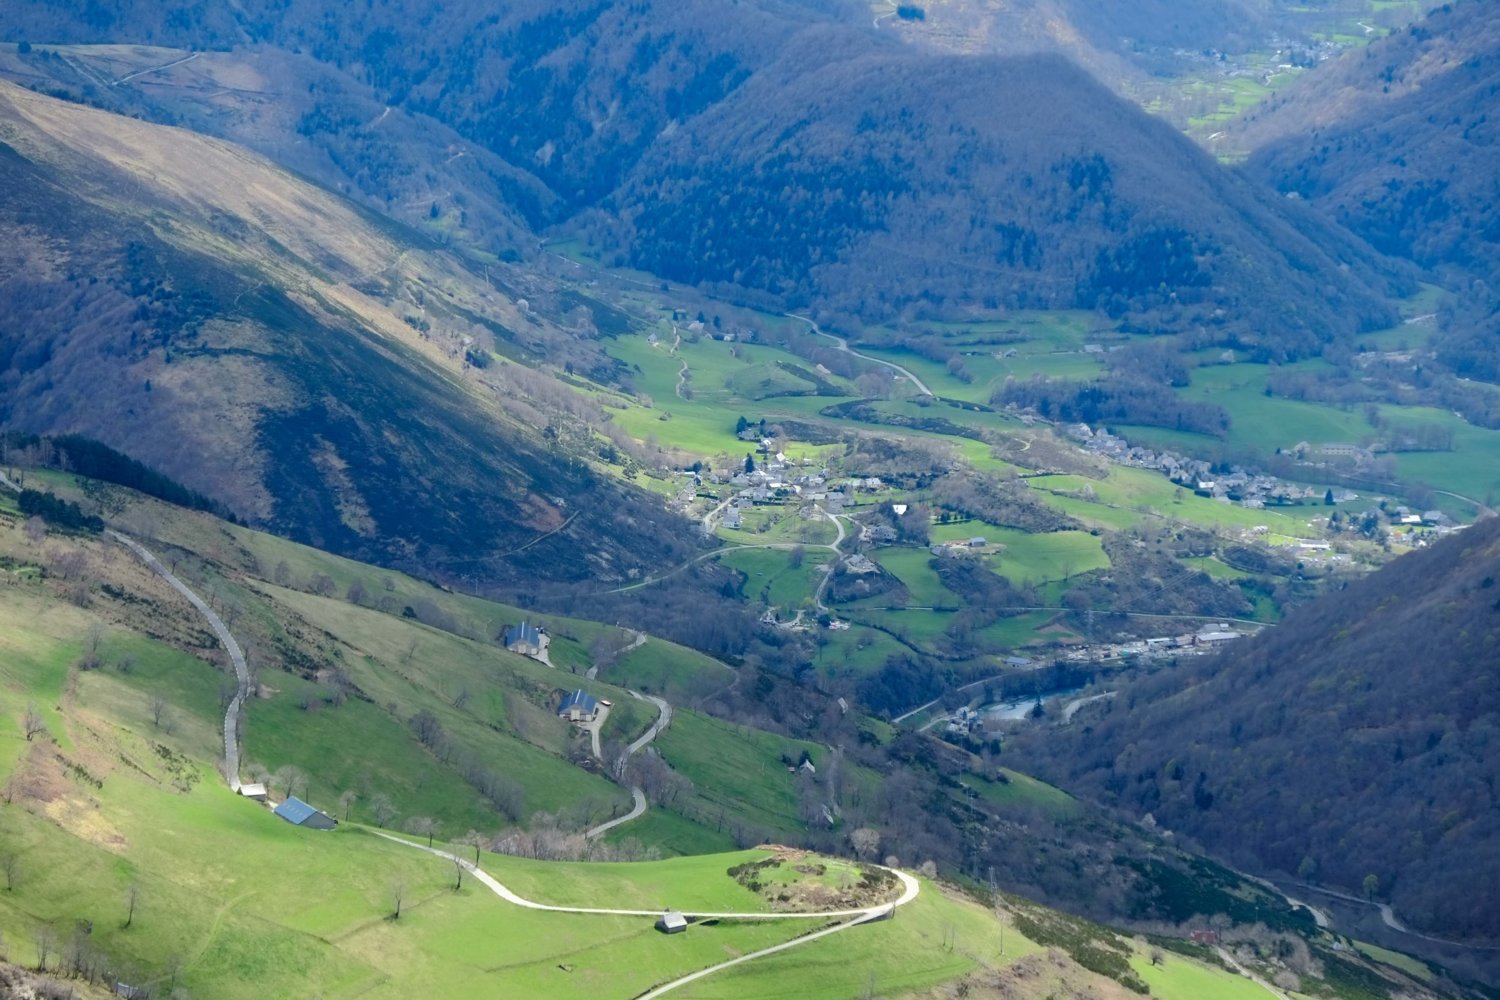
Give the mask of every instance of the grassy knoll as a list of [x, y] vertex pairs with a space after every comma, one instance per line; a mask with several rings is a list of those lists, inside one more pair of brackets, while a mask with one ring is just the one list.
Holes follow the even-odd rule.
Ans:
[[724, 722], [696, 712], [678, 710], [671, 725], [655, 743], [666, 760], [696, 785], [691, 814], [700, 819], [734, 818], [771, 832], [801, 830], [799, 815], [799, 775], [789, 774], [782, 760], [784, 756], [795, 763], [806, 750], [816, 766], [827, 751], [820, 746]]
[[734, 680], [733, 669], [703, 653], [652, 637], [647, 642], [625, 654], [603, 672], [603, 678], [611, 683], [664, 697], [675, 703], [688, 701], [720, 691]]

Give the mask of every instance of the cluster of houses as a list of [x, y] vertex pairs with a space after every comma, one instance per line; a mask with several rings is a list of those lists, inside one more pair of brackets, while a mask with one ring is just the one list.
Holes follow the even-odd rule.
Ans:
[[967, 539], [959, 541], [933, 544], [929, 548], [930, 554], [940, 557], [951, 557], [981, 554], [987, 550], [990, 545], [984, 536], [973, 536]]
[[797, 503], [800, 507], [799, 513], [806, 519], [818, 517], [817, 508], [834, 515], [843, 513], [846, 507], [855, 503], [855, 492], [878, 492], [886, 487], [877, 477], [856, 478], [850, 480], [830, 481], [827, 469], [795, 476], [783, 454], [778, 453], [774, 459], [751, 471], [738, 473], [726, 479], [710, 475], [710, 482], [723, 483], [738, 489], [723, 517], [723, 527], [737, 529], [743, 526], [743, 512], [757, 505]]
[[1122, 659], [1205, 653], [1244, 636], [1248, 633], [1233, 630], [1228, 622], [1221, 622], [1195, 633], [1133, 640], [1121, 643], [1097, 644], [1076, 647], [1064, 653], [1064, 659], [1074, 662], [1103, 662]]
[[[1316, 490], [1235, 465], [1227, 474], [1214, 475], [1210, 463], [1171, 452], [1135, 446], [1103, 429], [1094, 430], [1082, 423], [1064, 427], [1064, 432], [1090, 453], [1099, 455], [1117, 464], [1157, 471], [1179, 485], [1203, 496], [1253, 509], [1261, 509], [1269, 505], [1287, 505], [1320, 497]], [[1358, 498], [1347, 491], [1344, 496], [1335, 495], [1335, 500], [1341, 502]]]

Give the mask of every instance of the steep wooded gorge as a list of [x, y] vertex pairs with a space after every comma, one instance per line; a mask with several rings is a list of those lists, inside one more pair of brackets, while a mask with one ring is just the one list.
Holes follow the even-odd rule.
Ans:
[[1219, 657], [1187, 658], [1132, 685], [1091, 719], [1027, 742], [1023, 757], [1045, 777], [1195, 839], [1236, 863], [1389, 899], [1408, 922], [1431, 933], [1487, 941], [1500, 936], [1500, 918], [1489, 892], [1475, 890], [1475, 873], [1493, 872], [1500, 863], [1492, 830], [1498, 808], [1494, 752], [1500, 743], [1500, 518], [1490, 517], [1455, 537], [1419, 551], [1290, 614], [1285, 622]]
[[1500, 374], [1500, 232], [1493, 208], [1500, 200], [1500, 117], [1493, 112], [1500, 89], [1500, 23], [1491, 4], [1470, 0], [1442, 6], [1422, 20], [1362, 50], [1347, 53], [1249, 117], [1235, 130], [1233, 142], [1252, 153], [1245, 167], [1248, 176], [1306, 201], [1386, 254], [1410, 259], [1439, 275], [1459, 295], [1443, 315], [1444, 336], [1436, 343], [1438, 358], [1459, 373], [1494, 381]]

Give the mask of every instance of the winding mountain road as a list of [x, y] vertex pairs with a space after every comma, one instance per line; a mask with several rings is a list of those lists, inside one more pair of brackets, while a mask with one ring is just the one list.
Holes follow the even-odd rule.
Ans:
[[921, 379], [908, 369], [898, 364], [861, 353], [850, 348], [847, 339], [823, 332], [817, 323], [804, 316], [786, 312], [787, 317], [807, 323], [815, 335], [834, 341], [841, 351], [893, 370], [905, 376], [924, 396], [937, 396]]
[[208, 622], [229, 656], [234, 668], [237, 682], [236, 691], [226, 711], [224, 725], [225, 770], [231, 789], [237, 792], [240, 788], [240, 758], [238, 740], [238, 723], [243, 703], [248, 695], [250, 679], [247, 664], [242, 650], [221, 618], [209, 607], [207, 603], [171, 572], [150, 552], [134, 540], [112, 529], [106, 529], [105, 534], [129, 548], [147, 565], [187, 599]]
[[[626, 756], [632, 756], [646, 747], [669, 725], [672, 717], [672, 706], [660, 697], [643, 695], [631, 689], [630, 695], [639, 700], [648, 701], [656, 705], [659, 713], [656, 721], [647, 731], [628, 746]], [[613, 829], [637, 818], [646, 812], [648, 805], [644, 790], [638, 786], [630, 786], [633, 802], [633, 808], [627, 813], [598, 825], [585, 832], [585, 838], [594, 839]], [[595, 755], [600, 757], [595, 733]], [[638, 633], [642, 638], [645, 633]]]
[[[920, 892], [920, 885], [915, 878], [899, 870], [883, 867], [903, 884], [903, 893], [897, 900], [869, 907], [804, 913], [681, 911], [685, 917], [697, 920], [736, 920], [759, 921], [798, 920], [841, 920], [838, 924], [689, 974], [656, 987], [638, 996], [635, 1000], [652, 1000], [685, 985], [727, 968], [765, 956], [808, 944], [824, 937], [891, 916], [896, 909], [914, 900]], [[460, 866], [502, 899], [515, 906], [538, 911], [607, 916], [660, 917], [661, 910], [570, 907], [540, 903], [521, 896], [465, 858], [437, 848], [425, 846], [383, 831], [371, 830], [376, 836], [440, 857]]]

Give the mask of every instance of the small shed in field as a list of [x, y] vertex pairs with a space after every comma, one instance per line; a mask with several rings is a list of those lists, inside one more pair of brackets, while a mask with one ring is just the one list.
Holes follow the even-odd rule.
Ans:
[[306, 828], [325, 830], [333, 830], [338, 823], [334, 818], [303, 801], [291, 795], [286, 800], [276, 807], [274, 811], [276, 815], [294, 825]]
[[687, 929], [688, 921], [680, 911], [666, 910], [656, 922], [656, 929], [666, 934], [681, 933]]
[[255, 800], [264, 802], [268, 796], [268, 792], [266, 786], [262, 783], [248, 783], [239, 785], [239, 795]]

